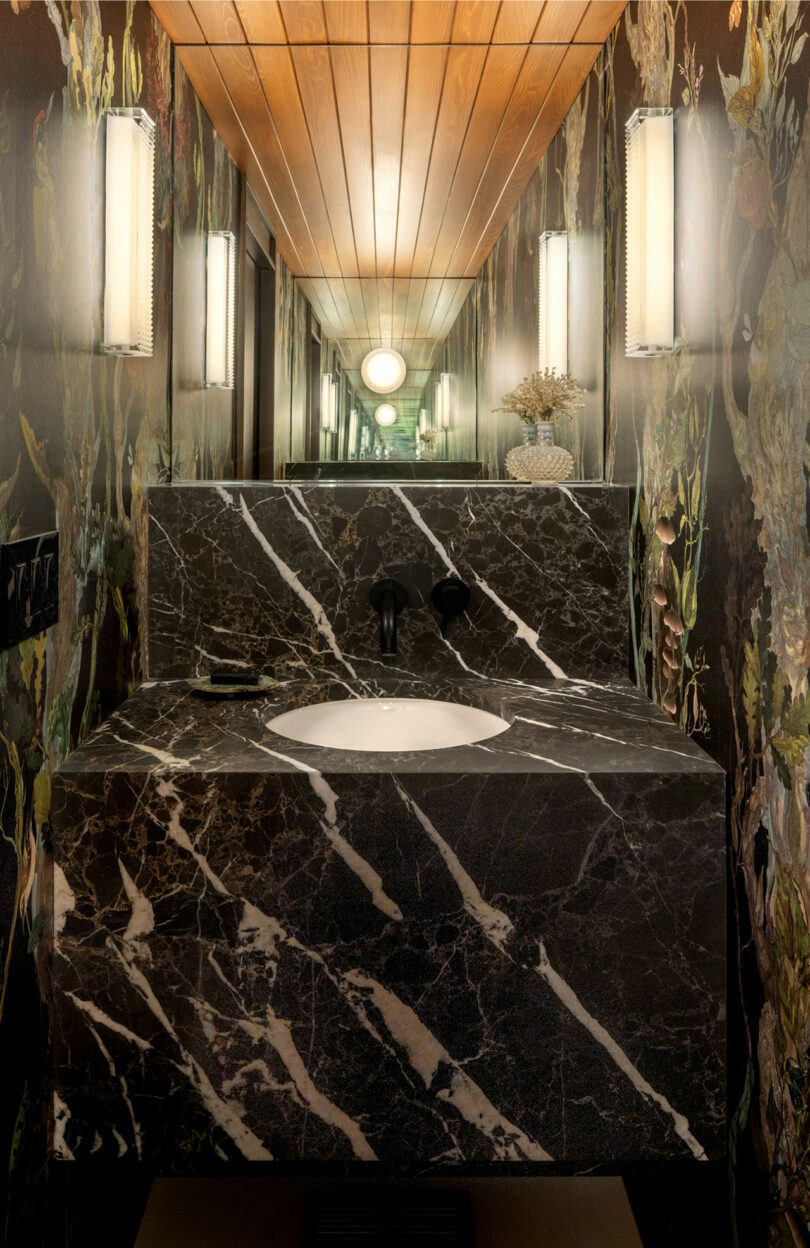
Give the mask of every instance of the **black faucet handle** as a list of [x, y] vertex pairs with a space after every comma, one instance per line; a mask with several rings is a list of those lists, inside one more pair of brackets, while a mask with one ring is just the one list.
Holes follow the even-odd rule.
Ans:
[[441, 634], [445, 635], [451, 619], [465, 611], [470, 601], [470, 591], [468, 586], [457, 577], [452, 576], [440, 580], [434, 587], [431, 594], [432, 602], [442, 617], [441, 626]]

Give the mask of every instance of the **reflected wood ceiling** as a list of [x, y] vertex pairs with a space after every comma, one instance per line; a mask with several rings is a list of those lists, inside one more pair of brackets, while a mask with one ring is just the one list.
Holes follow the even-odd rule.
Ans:
[[626, 0], [208, 0], [151, 0], [152, 8], [178, 49], [178, 56], [221, 138], [247, 178], [276, 238], [276, 246], [309, 299], [326, 335], [339, 343], [345, 363], [373, 345], [395, 344], [413, 368], [429, 367], [427, 345], [443, 341], [468, 292], [623, 9]]

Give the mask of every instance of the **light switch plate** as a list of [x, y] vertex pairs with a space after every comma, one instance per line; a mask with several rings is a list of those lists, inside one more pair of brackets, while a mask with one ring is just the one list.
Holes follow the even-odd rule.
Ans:
[[0, 650], [37, 635], [58, 620], [58, 532], [50, 532], [0, 545]]

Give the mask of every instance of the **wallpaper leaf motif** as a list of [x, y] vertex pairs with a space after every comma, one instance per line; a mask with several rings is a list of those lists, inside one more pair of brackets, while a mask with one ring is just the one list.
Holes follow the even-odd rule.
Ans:
[[[635, 364], [624, 359], [617, 315], [611, 320], [611, 410], [615, 410], [617, 478], [637, 479], [632, 556], [636, 678], [688, 732], [705, 732], [707, 744], [731, 774], [731, 856], [747, 1065], [732, 1120], [731, 1156], [738, 1163], [747, 1136], [768, 1178], [768, 1235], [771, 1246], [803, 1242], [810, 1231], [810, 933], [808, 766], [810, 759], [810, 536], [807, 523], [808, 425], [810, 398], [810, 125], [805, 9], [796, 2], [701, 5], [686, 3], [629, 5], [619, 38], [608, 45], [609, 143], [634, 104], [666, 105], [671, 102], [673, 49], [683, 36], [683, 54], [677, 56], [690, 127], [677, 129], [684, 170], [711, 166], [714, 195], [697, 197], [691, 185], [678, 208], [679, 272], [694, 274], [696, 286], [678, 276], [679, 341], [673, 356]], [[608, 252], [614, 256], [622, 206], [608, 193]], [[710, 269], [702, 276], [690, 264], [703, 242]], [[740, 1243], [755, 1232], [745, 1212], [734, 1228]], [[619, 158], [610, 147], [609, 176], [620, 186]], [[760, 987], [752, 989], [748, 921]], [[672, 626], [676, 607], [684, 629], [680, 639]], [[750, 1195], [743, 1182], [737, 1194], [744, 1210]]]

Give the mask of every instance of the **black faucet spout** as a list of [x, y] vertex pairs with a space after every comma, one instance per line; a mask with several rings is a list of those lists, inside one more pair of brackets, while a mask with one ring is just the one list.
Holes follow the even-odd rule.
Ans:
[[380, 651], [383, 656], [397, 655], [397, 616], [408, 603], [408, 592], [402, 584], [390, 578], [384, 578], [373, 585], [369, 594], [369, 601], [380, 617]]

